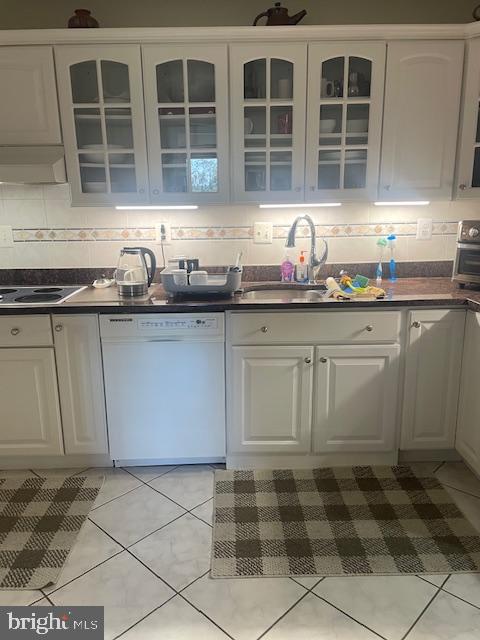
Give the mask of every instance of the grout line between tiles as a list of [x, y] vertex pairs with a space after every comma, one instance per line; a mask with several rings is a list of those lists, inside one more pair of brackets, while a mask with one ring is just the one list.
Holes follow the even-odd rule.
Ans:
[[[449, 595], [454, 597], [459, 600], [479, 610], [480, 610], [480, 606], [468, 601], [460, 596], [459, 596], [448, 590], [443, 588], [443, 586], [439, 589], [443, 592]], [[445, 582], [443, 584], [445, 584], [446, 580]]]
[[298, 581], [292, 576], [288, 576], [289, 580], [290, 579], [307, 590], [307, 591], [311, 591], [318, 586], [318, 584], [324, 580], [326, 576], [319, 577], [317, 581], [313, 586], [309, 588], [305, 586], [305, 585]]
[[436, 598], [441, 591], [442, 591], [440, 587], [438, 587], [436, 592], [429, 601], [414, 621], [407, 631], [402, 637], [400, 640], [405, 640], [410, 633], [414, 628], [424, 614]]
[[437, 584], [431, 582], [425, 578], [421, 575], [417, 574], [415, 574], [415, 576], [430, 585], [438, 588], [442, 588], [442, 587], [448, 579], [450, 576], [450, 574], [445, 578], [441, 585], [437, 585]]
[[163, 477], [172, 471], [183, 465], [174, 465], [173, 468], [152, 478], [147, 482], [141, 478], [140, 478], [130, 471], [128, 467], [117, 467], [127, 472], [131, 476], [145, 484], [147, 484], [152, 481], [158, 479], [156, 478]]
[[388, 640], [387, 638], [365, 624], [361, 622], [349, 614], [327, 600], [313, 591], [310, 591], [313, 595], [323, 601], [330, 606], [334, 608], [341, 613], [356, 623], [363, 627], [383, 640]]
[[448, 484], [444, 482], [441, 482], [442, 486], [450, 488], [455, 490], [468, 496], [476, 498], [480, 500], [480, 495], [473, 494], [469, 492], [462, 489], [460, 489], [452, 485]]
[[308, 590], [292, 605], [277, 619], [263, 632], [256, 638], [259, 640], [263, 637], [279, 622], [299, 604], [305, 597], [309, 595], [310, 591]]
[[441, 461], [443, 462], [440, 462], [438, 466], [433, 469], [433, 474], [435, 474], [441, 467], [445, 465], [445, 461]]
[[119, 634], [112, 640], [116, 640], [121, 637], [143, 621], [144, 620], [157, 611], [178, 595], [175, 593], [173, 595], [160, 605], [156, 607], [141, 618], [137, 621], [124, 630]]
[[212, 619], [204, 612], [186, 598], [182, 593], [178, 593], [179, 597], [181, 597], [187, 604], [191, 606], [198, 612], [211, 622], [213, 624], [229, 638], [232, 640], [235, 640], [235, 638], [227, 632], [217, 623]]

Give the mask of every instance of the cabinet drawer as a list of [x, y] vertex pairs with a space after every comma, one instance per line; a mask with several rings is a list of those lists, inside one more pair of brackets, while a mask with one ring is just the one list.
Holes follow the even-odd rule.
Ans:
[[395, 342], [399, 341], [401, 313], [395, 311], [385, 312], [381, 311], [337, 312], [311, 312], [276, 313], [232, 313], [230, 317], [229, 336], [232, 344], [278, 344], [301, 343], [364, 343]]
[[50, 316], [5, 316], [0, 318], [0, 347], [39, 346], [45, 346], [53, 344]]

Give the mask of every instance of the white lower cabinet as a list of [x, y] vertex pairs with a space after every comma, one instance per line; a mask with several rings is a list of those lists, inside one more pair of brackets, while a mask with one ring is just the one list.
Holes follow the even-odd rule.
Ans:
[[480, 475], [480, 395], [479, 390], [480, 368], [480, 313], [469, 312], [467, 316], [464, 346], [458, 421], [455, 443], [455, 448], [470, 466]]
[[402, 425], [401, 448], [406, 450], [425, 449], [450, 449], [454, 447], [461, 368], [465, 318], [465, 312], [461, 310], [421, 310], [410, 312], [408, 316], [408, 330], [406, 350], [405, 380]]
[[19, 455], [54, 455], [63, 454], [63, 439], [57, 389], [57, 376], [55, 364], [54, 349], [49, 347], [0, 348], [0, 397], [1, 417], [0, 440], [0, 456]]
[[316, 368], [315, 391], [315, 406], [313, 428], [313, 449], [315, 453], [376, 451], [385, 452], [392, 451], [395, 446], [396, 418], [398, 375], [399, 345], [343, 345], [339, 346], [316, 347], [315, 360]]
[[104, 387], [98, 320], [98, 315], [83, 314], [81, 315], [60, 315], [52, 317], [54, 330], [55, 348], [58, 372], [58, 379], [66, 454], [103, 454], [108, 452]]
[[228, 446], [229, 453], [284, 453], [288, 452], [307, 453], [311, 447], [312, 394], [313, 372], [313, 354], [314, 350], [312, 346], [249, 346], [245, 347], [233, 347], [231, 351], [231, 376], [229, 409]]

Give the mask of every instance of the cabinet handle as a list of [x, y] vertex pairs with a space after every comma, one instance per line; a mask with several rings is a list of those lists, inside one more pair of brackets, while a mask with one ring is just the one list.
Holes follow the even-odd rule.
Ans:
[[319, 359], [321, 363], [327, 363], [327, 358], [323, 357], [319, 357], [321, 358]]
[[21, 329], [17, 327], [13, 327], [10, 332], [12, 336], [16, 336], [20, 334], [21, 330]]
[[312, 361], [310, 357], [305, 357], [304, 360], [305, 364], [311, 364]]
[[56, 324], [54, 328], [56, 332], [61, 332], [63, 329], [63, 325], [61, 324]]
[[368, 325], [364, 328], [367, 330], [365, 331], [372, 332], [374, 328], [373, 325]]
[[268, 332], [268, 327], [266, 326], [262, 326], [261, 328], [261, 332], [266, 333]]
[[417, 328], [417, 329], [421, 327], [421, 323], [419, 321], [415, 321], [412, 323], [412, 327]]
[[141, 187], [138, 190], [139, 193], [143, 194], [145, 192], [145, 188]]
[[153, 188], [152, 193], [155, 195], [159, 195], [159, 189], [154, 189]]

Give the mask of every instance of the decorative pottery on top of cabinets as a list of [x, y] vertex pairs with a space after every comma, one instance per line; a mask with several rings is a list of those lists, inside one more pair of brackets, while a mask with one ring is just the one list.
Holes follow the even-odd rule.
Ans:
[[345, 42], [341, 43], [313, 43], [309, 45], [309, 52], [306, 154], [306, 201], [376, 199], [377, 194], [386, 47], [384, 43]]
[[87, 46], [61, 46], [55, 49], [60, 104], [65, 142], [67, 169], [74, 205], [90, 205], [144, 203], [148, 201], [146, 151], [140, 49], [139, 45], [109, 45]]
[[307, 10], [302, 10], [291, 16], [289, 16], [287, 7], [282, 7], [280, 2], [276, 2], [274, 6], [256, 16], [252, 26], [256, 26], [258, 21], [265, 16], [267, 19], [265, 25], [269, 26], [294, 25], [299, 23], [304, 18], [307, 13]]
[[228, 202], [229, 194], [228, 118], [227, 46], [222, 44], [192, 46], [176, 45], [153, 45], [143, 47], [143, 68], [145, 87], [146, 122], [149, 158], [150, 196], [152, 202], [203, 203]]

